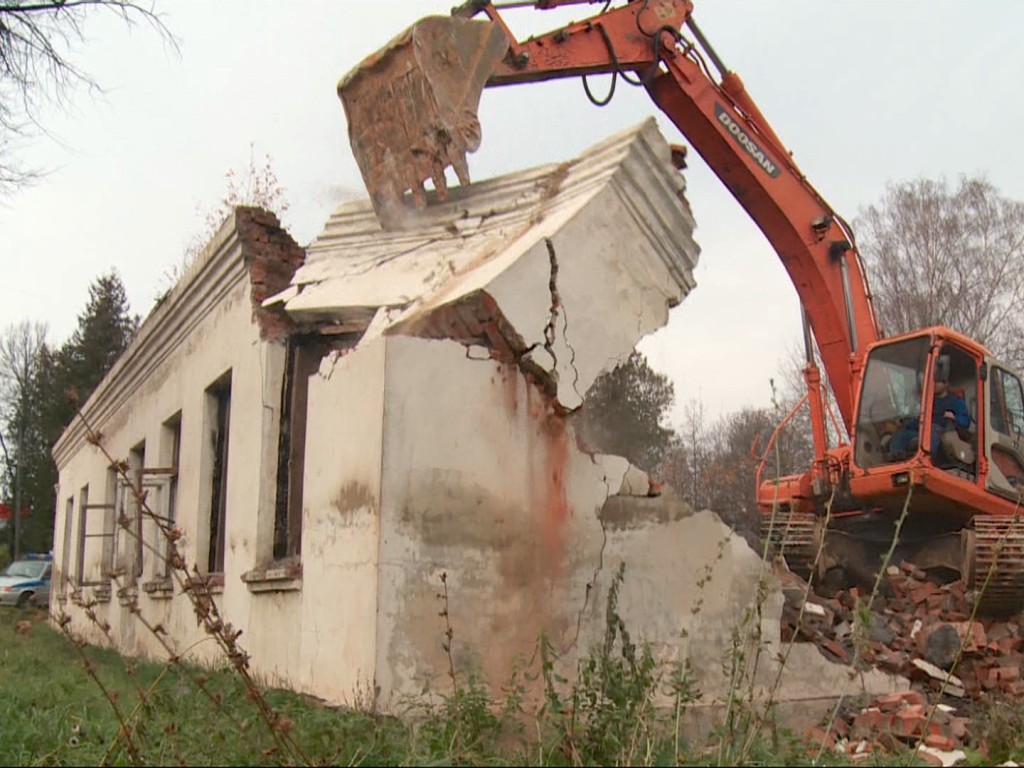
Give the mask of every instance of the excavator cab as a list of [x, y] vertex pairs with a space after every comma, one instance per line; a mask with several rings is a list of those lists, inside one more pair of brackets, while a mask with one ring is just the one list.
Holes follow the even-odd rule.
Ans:
[[[898, 544], [890, 554], [924, 569], [945, 572], [983, 590], [982, 607], [988, 612], [1017, 611], [1024, 596], [1024, 521], [1019, 520], [1024, 499], [1024, 385], [1010, 367], [993, 358], [983, 346], [947, 328], [935, 327], [874, 343], [866, 353], [851, 444], [839, 495], [833, 491], [815, 515], [785, 511], [784, 522], [798, 534], [775, 537], [780, 548], [796, 544], [789, 559], [821, 577], [839, 567], [869, 579], [895, 536]], [[823, 555], [814, 554], [824, 541]]]
[[937, 468], [954, 471], [964, 478], [975, 479], [977, 471], [977, 412], [978, 394], [983, 383], [979, 377], [981, 352], [942, 339], [936, 335], [917, 335], [879, 344], [870, 351], [864, 373], [856, 424], [854, 466], [866, 469], [902, 464], [911, 459], [924, 459]]

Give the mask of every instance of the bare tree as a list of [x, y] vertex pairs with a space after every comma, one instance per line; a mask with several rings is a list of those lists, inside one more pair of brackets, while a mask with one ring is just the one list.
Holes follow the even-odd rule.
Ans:
[[[20, 543], [24, 456], [31, 419], [31, 399], [47, 331], [46, 324], [22, 321], [8, 327], [0, 338], [0, 408], [2, 408], [3, 430], [11, 439], [3, 439], [4, 472], [12, 499], [12, 523], [11, 556], [14, 560], [20, 553]], [[14, 456], [9, 455], [12, 448]]]
[[0, 0], [0, 194], [9, 192], [33, 176], [13, 155], [15, 142], [39, 125], [39, 112], [42, 105], [49, 102], [63, 104], [73, 87], [99, 88], [97, 84], [73, 59], [75, 45], [85, 42], [84, 25], [92, 13], [102, 12], [119, 14], [128, 25], [140, 20], [148, 23], [173, 45], [174, 39], [155, 11], [154, 1], [136, 2], [131, 0]]
[[896, 333], [936, 324], [943, 324], [985, 343], [994, 353], [1019, 368], [1024, 361], [1024, 204], [1004, 197], [984, 177], [961, 177], [955, 189], [945, 180], [918, 179], [888, 186], [880, 202], [861, 211], [858, 221], [861, 249], [868, 267], [880, 320], [887, 333]]

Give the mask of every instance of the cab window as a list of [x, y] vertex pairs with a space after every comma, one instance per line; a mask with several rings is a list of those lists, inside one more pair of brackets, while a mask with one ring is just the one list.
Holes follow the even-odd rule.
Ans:
[[990, 418], [993, 429], [1007, 435], [1017, 435], [1024, 429], [1024, 395], [1020, 382], [1015, 375], [1001, 368], [994, 368], [990, 402]]

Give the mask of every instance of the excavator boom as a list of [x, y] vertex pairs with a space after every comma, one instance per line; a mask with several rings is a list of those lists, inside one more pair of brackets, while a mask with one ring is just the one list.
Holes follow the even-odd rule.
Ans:
[[[962, 436], [953, 461], [928, 439], [938, 428], [930, 427], [911, 453], [894, 449], [895, 417], [928, 423], [932, 371], [943, 357], [955, 361], [956, 382], [982, 404], [991, 381], [1007, 380], [1024, 404], [1024, 386], [975, 342], [940, 326], [882, 340], [864, 268], [850, 229], [806, 179], [735, 73], [730, 72], [695, 24], [691, 0], [626, 0], [614, 6], [607, 1], [595, 16], [520, 43], [508, 28], [498, 9], [526, 6], [539, 10], [579, 4], [582, 0], [509, 0], [500, 4], [471, 0], [447, 17], [429, 17], [417, 23], [343, 79], [338, 89], [348, 117], [352, 147], [383, 228], [401, 228], [414, 208], [428, 204], [423, 182], [431, 181], [438, 197], [446, 197], [445, 169], [452, 166], [461, 184], [469, 181], [465, 154], [478, 148], [482, 134], [476, 112], [483, 88], [610, 72], [643, 86], [768, 238], [796, 289], [828, 380], [822, 381], [808, 334], [806, 376], [815, 455], [811, 468], [802, 475], [766, 481], [758, 490], [768, 545], [803, 570], [819, 569], [821, 560], [873, 573], [882, 559], [874, 547], [905, 511], [915, 488], [909, 529], [919, 528], [900, 552], [930, 567], [953, 569], [969, 581], [991, 565], [995, 585], [986, 599], [994, 609], [1018, 608], [1024, 596], [1024, 534], [1012, 530], [1019, 512], [1019, 487], [1024, 487], [1024, 447], [999, 418], [979, 416], [978, 434]], [[830, 387], [849, 441], [829, 447], [824, 395]], [[996, 557], [1008, 541], [1010, 554], [994, 569]]]
[[[492, 2], [470, 2], [451, 17], [428, 17], [418, 22], [343, 79], [338, 90], [345, 107], [353, 150], [383, 227], [400, 228], [409, 209], [427, 205], [423, 183], [429, 179], [442, 199], [446, 193], [444, 169], [451, 165], [462, 184], [468, 180], [465, 155], [478, 147], [481, 134], [476, 112], [482, 88], [599, 73], [632, 73], [641, 79], [653, 100], [673, 121], [765, 233], [789, 273], [805, 309], [840, 415], [848, 431], [853, 425], [856, 371], [866, 346], [880, 337], [863, 267], [847, 227], [806, 180], [735, 74], [727, 71], [705, 42], [709, 60], [723, 69], [720, 83], [712, 79], [704, 59], [680, 31], [690, 27], [699, 41], [703, 39], [692, 18], [693, 4], [688, 0], [633, 0], [547, 34], [517, 42]], [[574, 2], [549, 0], [531, 4], [540, 10]]]

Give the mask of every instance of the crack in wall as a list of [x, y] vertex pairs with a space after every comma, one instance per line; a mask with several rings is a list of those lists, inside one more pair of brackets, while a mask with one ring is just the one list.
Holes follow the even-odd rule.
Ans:
[[558, 376], [557, 368], [558, 360], [554, 348], [556, 335], [555, 325], [561, 305], [561, 301], [558, 290], [557, 279], [559, 266], [553, 243], [550, 238], [544, 238], [549, 257], [550, 273], [548, 286], [551, 298], [551, 304], [549, 310], [549, 319], [543, 330], [544, 347], [554, 362], [552, 370], [552, 374], [557, 384]]
[[[608, 533], [600, 513], [597, 514], [598, 520], [601, 527], [602, 541], [598, 554], [598, 560], [591, 579], [586, 583], [584, 601], [578, 612], [575, 632], [572, 639], [567, 645], [563, 652], [577, 647], [584, 617], [594, 591], [597, 581], [604, 566], [604, 555], [608, 540]], [[606, 496], [600, 507], [603, 508], [614, 494], [608, 479], [607, 471], [598, 462], [594, 454], [587, 453], [593, 465], [603, 472], [603, 482], [606, 488]]]
[[[568, 315], [567, 310], [561, 298], [558, 286], [558, 278], [559, 266], [557, 256], [553, 242], [551, 238], [545, 238], [545, 244], [548, 252], [550, 268], [549, 287], [551, 302], [549, 319], [544, 329], [544, 348], [551, 356], [553, 363], [551, 375], [557, 388], [559, 379], [558, 368], [558, 359], [554, 349], [554, 344], [556, 337], [556, 330], [555, 326], [560, 312], [563, 320], [562, 338], [570, 354], [569, 365], [573, 372], [572, 388], [581, 402], [585, 399], [579, 391], [578, 386], [580, 375], [576, 363], [576, 352], [568, 337]], [[581, 406], [577, 406], [569, 410], [575, 410]]]

